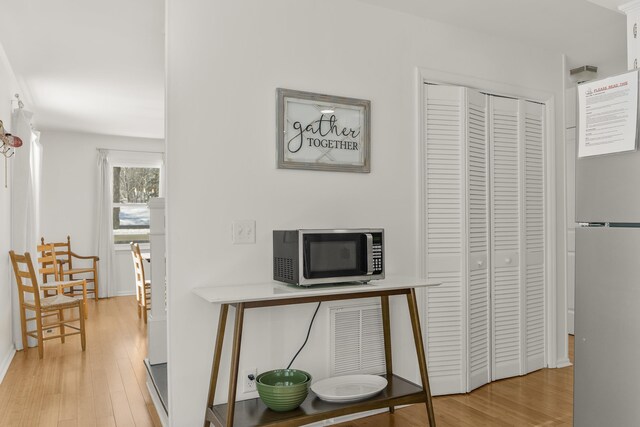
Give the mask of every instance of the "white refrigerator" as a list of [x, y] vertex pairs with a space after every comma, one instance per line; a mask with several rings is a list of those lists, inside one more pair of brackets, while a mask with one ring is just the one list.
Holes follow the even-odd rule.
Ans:
[[584, 225], [576, 229], [575, 337], [574, 394], [574, 427], [627, 427], [640, 426], [640, 151], [629, 151], [576, 159], [576, 220]]

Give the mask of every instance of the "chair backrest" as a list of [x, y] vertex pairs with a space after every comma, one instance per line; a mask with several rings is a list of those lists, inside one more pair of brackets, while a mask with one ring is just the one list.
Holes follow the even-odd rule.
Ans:
[[131, 250], [134, 267], [135, 278], [137, 286], [141, 286], [144, 290], [145, 279], [145, 275], [144, 271], [143, 260], [138, 243], [130, 243]]
[[43, 283], [47, 283], [47, 279], [49, 275], [53, 275], [55, 281], [61, 280], [59, 276], [58, 255], [54, 243], [48, 243], [36, 246], [41, 255], [38, 259], [38, 262], [40, 266], [39, 271], [43, 279]]
[[44, 236], [41, 239], [41, 245], [50, 244], [54, 246], [56, 254], [58, 260], [62, 260], [69, 264], [67, 268], [72, 268], [71, 261], [72, 263], [70, 236], [67, 236], [67, 242], [45, 242]]
[[30, 255], [27, 251], [24, 255], [17, 254], [12, 250], [9, 252], [19, 292], [18, 292], [20, 304], [22, 306], [25, 300], [25, 293], [32, 294], [35, 307], [38, 312], [40, 308], [40, 294], [36, 275]]

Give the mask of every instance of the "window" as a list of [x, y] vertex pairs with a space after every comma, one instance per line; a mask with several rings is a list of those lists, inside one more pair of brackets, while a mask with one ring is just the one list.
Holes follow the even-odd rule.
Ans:
[[143, 167], [113, 166], [113, 232], [115, 244], [127, 244], [131, 242], [144, 243], [149, 243], [150, 212], [147, 204], [151, 198], [160, 196], [161, 171], [159, 167]]

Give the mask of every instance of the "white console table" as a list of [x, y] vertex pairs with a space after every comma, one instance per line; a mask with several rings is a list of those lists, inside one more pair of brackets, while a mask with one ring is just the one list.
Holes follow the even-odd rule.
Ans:
[[[395, 406], [417, 403], [425, 403], [430, 427], [435, 427], [435, 418], [432, 404], [423, 342], [415, 293], [415, 288], [439, 285], [416, 278], [397, 277], [373, 281], [368, 284], [324, 285], [309, 287], [295, 287], [276, 282], [242, 285], [196, 288], [192, 291], [207, 301], [221, 306], [214, 351], [204, 426], [228, 427], [235, 426], [299, 426], [329, 418], [360, 412], [388, 407], [392, 413]], [[381, 301], [386, 367], [387, 388], [378, 395], [364, 401], [349, 403], [331, 403], [322, 401], [311, 391], [300, 407], [288, 412], [275, 412], [270, 410], [258, 399], [235, 402], [244, 316], [245, 309], [326, 301], [380, 297]], [[420, 387], [392, 373], [392, 362], [389, 296], [406, 296], [422, 383]], [[222, 351], [227, 315], [229, 306], [235, 306], [235, 320], [227, 404], [213, 405]]]

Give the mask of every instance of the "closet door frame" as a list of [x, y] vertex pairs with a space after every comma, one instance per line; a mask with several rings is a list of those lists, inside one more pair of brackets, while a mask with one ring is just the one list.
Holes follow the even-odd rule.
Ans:
[[[422, 160], [425, 154], [423, 145], [424, 89], [426, 83], [456, 86], [463, 86], [497, 95], [526, 99], [545, 104], [545, 143], [544, 147], [545, 159], [545, 204], [544, 208], [545, 234], [545, 365], [550, 368], [567, 366], [568, 360], [567, 311], [567, 296], [566, 281], [557, 280], [557, 271], [559, 266], [564, 278], [565, 267], [561, 260], [558, 266], [556, 243], [557, 228], [562, 229], [562, 224], [556, 225], [556, 152], [555, 121], [555, 99], [553, 93], [534, 90], [528, 88], [491, 81], [468, 75], [454, 74], [448, 72], [418, 67], [416, 71], [416, 143], [418, 152], [416, 157], [418, 172], [418, 193], [419, 203], [418, 222], [419, 238], [416, 240], [419, 272], [422, 277], [426, 277], [427, 267], [426, 262], [425, 179], [426, 173]], [[418, 296], [423, 303], [419, 305], [423, 308], [427, 293], [423, 291]]]

